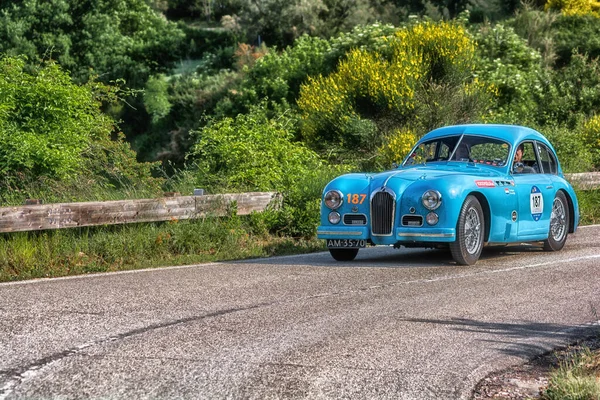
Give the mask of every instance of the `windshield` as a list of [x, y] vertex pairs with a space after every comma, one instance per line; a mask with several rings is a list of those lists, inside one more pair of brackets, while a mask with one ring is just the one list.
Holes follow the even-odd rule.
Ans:
[[449, 161], [454, 161], [471, 162], [499, 167], [506, 166], [510, 148], [508, 143], [498, 139], [483, 136], [471, 135], [453, 136], [443, 137], [424, 142], [415, 147], [405, 161], [403, 165], [425, 164], [430, 162]]

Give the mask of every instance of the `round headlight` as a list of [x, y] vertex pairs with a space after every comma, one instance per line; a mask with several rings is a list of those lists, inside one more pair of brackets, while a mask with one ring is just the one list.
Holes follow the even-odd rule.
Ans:
[[330, 190], [325, 194], [324, 199], [325, 205], [329, 208], [333, 210], [337, 209], [338, 208], [342, 205], [343, 201], [343, 196], [341, 192], [337, 190]]
[[435, 212], [431, 212], [427, 214], [426, 218], [426, 222], [430, 225], [434, 225], [438, 223], [439, 219], [438, 215]]
[[329, 222], [333, 224], [337, 224], [340, 222], [341, 218], [340, 214], [338, 212], [334, 211], [333, 211], [329, 213], [328, 218]]
[[430, 210], [434, 210], [438, 208], [441, 204], [442, 199], [441, 195], [438, 191], [434, 190], [428, 190], [423, 194], [422, 198], [422, 202], [424, 206], [424, 207]]

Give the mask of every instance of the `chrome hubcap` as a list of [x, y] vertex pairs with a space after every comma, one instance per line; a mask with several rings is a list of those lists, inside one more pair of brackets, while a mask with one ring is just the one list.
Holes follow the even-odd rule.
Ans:
[[550, 233], [553, 240], [559, 242], [564, 238], [567, 229], [566, 224], [566, 212], [565, 207], [563, 203], [559, 198], [555, 198], [553, 204], [552, 212], [550, 219]]
[[467, 212], [466, 217], [464, 228], [465, 243], [466, 249], [469, 254], [475, 254], [478, 250], [480, 246], [481, 236], [481, 221], [478, 213], [474, 208], [470, 208]]

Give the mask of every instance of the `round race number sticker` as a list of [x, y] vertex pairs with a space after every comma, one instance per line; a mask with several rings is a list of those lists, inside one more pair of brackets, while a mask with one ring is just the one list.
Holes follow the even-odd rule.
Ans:
[[544, 207], [542, 194], [540, 190], [537, 186], [533, 186], [531, 190], [530, 197], [530, 208], [532, 217], [534, 221], [539, 221], [542, 215], [543, 211], [543, 207]]

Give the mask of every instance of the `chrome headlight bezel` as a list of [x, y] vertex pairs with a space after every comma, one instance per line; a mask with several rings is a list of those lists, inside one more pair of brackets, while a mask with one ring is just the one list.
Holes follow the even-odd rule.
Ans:
[[424, 207], [429, 210], [433, 211], [437, 209], [441, 206], [442, 202], [442, 196], [440, 192], [436, 190], [431, 190], [431, 189], [424, 192], [421, 199]]
[[330, 191], [326, 192], [323, 198], [323, 203], [324, 201], [325, 206], [332, 210], [335, 210], [341, 207], [343, 203], [343, 194], [341, 191], [337, 190], [328, 190]]

